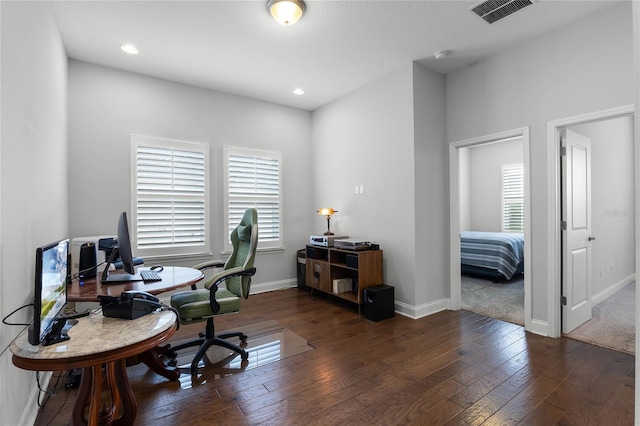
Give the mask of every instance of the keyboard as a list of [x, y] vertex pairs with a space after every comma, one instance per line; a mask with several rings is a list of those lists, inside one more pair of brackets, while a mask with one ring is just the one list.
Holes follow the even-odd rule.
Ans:
[[159, 274], [155, 271], [151, 270], [140, 270], [139, 273], [143, 280], [144, 281], [161, 281], [162, 279]]

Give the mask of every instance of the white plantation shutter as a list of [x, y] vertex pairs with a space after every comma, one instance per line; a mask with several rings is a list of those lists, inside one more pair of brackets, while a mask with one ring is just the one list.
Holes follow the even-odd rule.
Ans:
[[502, 165], [502, 202], [503, 200], [502, 229], [505, 232], [520, 232], [524, 231], [524, 171], [523, 164], [515, 164], [511, 165]]
[[259, 248], [267, 248], [282, 247], [281, 212], [282, 201], [281, 182], [281, 153], [225, 146], [224, 150], [225, 172], [225, 232], [227, 236], [225, 243], [225, 250], [231, 250], [231, 246], [229, 236], [240, 221], [245, 210], [254, 206], [258, 212], [259, 234]]
[[168, 140], [132, 135], [134, 196], [133, 213], [134, 217], [133, 224], [136, 254], [141, 256], [168, 255], [209, 252], [207, 191], [208, 149], [207, 144]]

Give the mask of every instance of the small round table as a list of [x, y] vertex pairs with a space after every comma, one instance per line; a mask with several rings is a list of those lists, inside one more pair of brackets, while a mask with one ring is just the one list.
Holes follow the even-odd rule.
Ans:
[[[26, 330], [17, 337], [10, 347], [13, 364], [20, 368], [35, 371], [60, 371], [82, 368], [82, 378], [73, 409], [73, 425], [94, 425], [108, 423], [115, 425], [133, 425], [137, 412], [137, 403], [129, 383], [126, 371], [126, 359], [142, 354], [156, 347], [170, 337], [176, 330], [176, 316], [171, 310], [149, 314], [133, 320], [104, 317], [101, 313], [78, 319], [77, 323], [68, 330], [69, 340], [48, 346], [34, 346], [28, 343]], [[102, 403], [103, 384], [111, 391], [111, 405]], [[84, 408], [89, 405], [87, 416]]]
[[[123, 291], [143, 291], [156, 295], [190, 285], [192, 286], [204, 278], [204, 273], [200, 270], [187, 267], [178, 267], [166, 266], [158, 273], [162, 280], [153, 282], [135, 281], [129, 282], [102, 284], [99, 276], [85, 280], [74, 279], [67, 287], [67, 302], [99, 302], [98, 296], [120, 296]], [[128, 359], [127, 367], [142, 362], [154, 372], [172, 381], [177, 381], [180, 376], [179, 370], [174, 367], [168, 366], [161, 362], [160, 357], [168, 350], [168, 345], [152, 348]]]

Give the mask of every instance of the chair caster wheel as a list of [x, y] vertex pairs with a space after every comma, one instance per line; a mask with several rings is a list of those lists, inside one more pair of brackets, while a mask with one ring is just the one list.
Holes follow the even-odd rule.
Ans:
[[177, 366], [177, 360], [174, 358], [170, 358], [167, 364], [168, 366], [175, 367]]
[[241, 358], [243, 361], [247, 361], [248, 359], [248, 352], [244, 351], [241, 354]]

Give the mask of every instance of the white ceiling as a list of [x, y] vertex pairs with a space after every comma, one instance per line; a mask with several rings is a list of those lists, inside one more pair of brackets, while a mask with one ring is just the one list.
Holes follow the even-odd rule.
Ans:
[[[68, 56], [75, 59], [308, 110], [313, 110], [415, 60], [430, 69], [443, 74], [468, 66], [501, 50], [612, 6], [616, 0], [598, 1], [536, 0], [534, 4], [492, 25], [486, 23], [468, 9], [478, 1], [390, 0], [386, 1], [306, 0], [307, 12], [296, 25], [288, 27], [276, 23], [267, 12], [266, 0], [196, 1], [52, 1]], [[122, 43], [133, 43], [141, 52], [135, 56], [126, 55], [119, 49]], [[447, 58], [436, 60], [432, 54], [440, 49], [452, 52]], [[295, 87], [302, 87], [306, 93], [300, 97], [291, 93]]]

